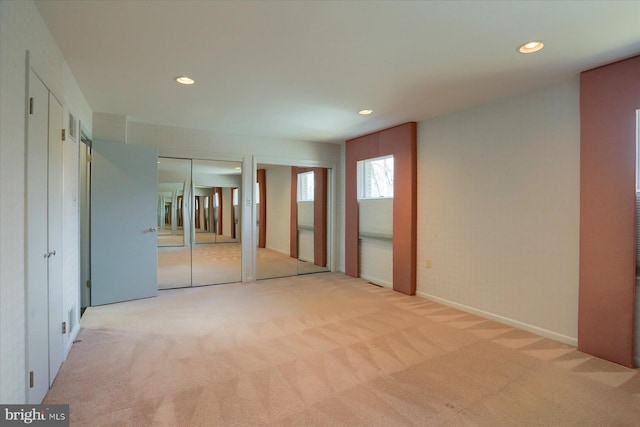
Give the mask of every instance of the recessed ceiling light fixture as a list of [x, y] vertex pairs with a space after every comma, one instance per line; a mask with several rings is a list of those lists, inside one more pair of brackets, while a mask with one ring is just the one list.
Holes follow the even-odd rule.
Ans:
[[175, 78], [176, 81], [181, 84], [188, 85], [194, 84], [195, 82], [193, 79], [187, 76], [180, 76]]
[[543, 43], [539, 41], [530, 41], [518, 47], [518, 52], [525, 54], [533, 53], [538, 51], [542, 49], [544, 47], [544, 43]]
[[357, 112], [361, 115], [368, 115], [372, 113], [374, 111], [370, 109], [364, 109]]

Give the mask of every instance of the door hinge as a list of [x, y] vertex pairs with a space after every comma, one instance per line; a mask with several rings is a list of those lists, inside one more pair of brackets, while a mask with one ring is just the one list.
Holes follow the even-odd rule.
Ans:
[[32, 388], [34, 387], [34, 371], [30, 371], [29, 376], [29, 387]]
[[86, 283], [87, 288], [91, 288], [92, 284], [92, 281], [91, 280], [87, 280]]
[[64, 129], [63, 128], [61, 133], [62, 141], [65, 141], [66, 139], [66, 130]]
[[67, 324], [66, 322], [62, 322], [62, 334], [66, 334], [67, 330]]
[[33, 115], [34, 113], [34, 99], [32, 96], [29, 100], [29, 114]]

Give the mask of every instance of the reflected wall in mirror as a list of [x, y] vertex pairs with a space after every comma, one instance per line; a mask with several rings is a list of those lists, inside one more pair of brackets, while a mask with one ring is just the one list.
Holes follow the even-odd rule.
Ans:
[[237, 282], [242, 279], [239, 221], [239, 188], [242, 174], [240, 162], [163, 158], [159, 158], [158, 167], [158, 287], [162, 289]]
[[256, 193], [257, 235], [256, 278], [261, 279], [298, 275], [329, 270], [327, 259], [327, 226], [328, 168], [303, 168], [290, 166], [259, 164], [258, 168]]

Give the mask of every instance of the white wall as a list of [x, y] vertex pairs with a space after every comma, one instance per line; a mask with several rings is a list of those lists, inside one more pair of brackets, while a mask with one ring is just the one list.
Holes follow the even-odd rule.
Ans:
[[297, 204], [297, 223], [298, 227], [297, 232], [298, 246], [298, 258], [304, 261], [312, 263], [315, 261], [314, 251], [315, 251], [314, 243], [315, 236], [314, 225], [314, 211], [315, 201], [299, 201]]
[[[25, 136], [26, 50], [30, 51], [32, 65], [47, 86], [63, 104], [65, 121], [70, 111], [81, 120], [87, 129], [91, 129], [92, 112], [32, 0], [0, 2], [0, 223], [0, 332], [0, 402], [5, 403], [20, 403], [25, 401], [26, 391], [25, 355], [25, 273], [24, 266], [25, 234], [24, 207]], [[78, 144], [67, 141], [63, 149], [64, 157], [63, 173], [64, 185], [63, 264], [64, 314], [79, 301], [78, 200]], [[66, 345], [68, 350], [74, 333], [67, 335]]]
[[380, 198], [378, 199], [358, 199], [359, 253], [359, 271], [362, 278], [370, 282], [387, 287], [393, 288], [393, 210], [394, 198]]
[[[579, 77], [571, 80], [504, 100], [420, 123], [418, 129], [418, 205], [417, 294], [481, 313], [572, 344], [577, 342], [579, 223]], [[432, 268], [426, 269], [426, 259], [432, 259]]]

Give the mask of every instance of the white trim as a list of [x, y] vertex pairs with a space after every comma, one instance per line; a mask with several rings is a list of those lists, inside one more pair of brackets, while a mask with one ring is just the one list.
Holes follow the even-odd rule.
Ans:
[[577, 338], [571, 337], [526, 323], [468, 306], [426, 293], [417, 290], [416, 295], [423, 298], [435, 301], [444, 305], [459, 309], [485, 318], [491, 320], [531, 332], [544, 337], [548, 338], [570, 345], [577, 347]]
[[360, 274], [360, 278], [376, 285], [382, 286], [388, 288], [393, 289], [393, 284], [389, 282], [375, 278], [374, 278]]
[[78, 321], [73, 331], [70, 332], [65, 350], [65, 360], [66, 360], [71, 349], [81, 329], [80, 324]]

